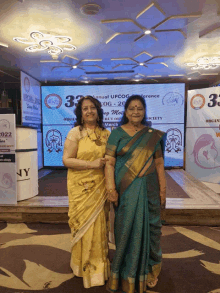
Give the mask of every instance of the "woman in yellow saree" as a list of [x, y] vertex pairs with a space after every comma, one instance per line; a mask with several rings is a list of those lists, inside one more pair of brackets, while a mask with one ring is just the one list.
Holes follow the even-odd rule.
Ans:
[[147, 286], [151, 288], [156, 286], [159, 274], [161, 269], [162, 255], [160, 246], [161, 226], [160, 209], [165, 206], [166, 192], [166, 186], [162, 151], [166, 134], [158, 130], [144, 126], [146, 105], [144, 100], [141, 96], [135, 95], [129, 98], [125, 104], [125, 112], [121, 126], [111, 132], [106, 149], [106, 157], [108, 160], [105, 167], [106, 185], [108, 195], [108, 199], [116, 205], [115, 214], [115, 236], [116, 250], [111, 269], [111, 276], [108, 284], [108, 288], [113, 291], [117, 290], [121, 281], [123, 292], [130, 293], [134, 293], [135, 289], [140, 293], [147, 291]]
[[106, 160], [104, 157], [109, 131], [102, 126], [103, 113], [99, 101], [90, 96], [87, 96], [80, 99], [76, 107], [75, 113], [77, 120], [75, 127], [70, 130], [64, 145], [63, 162], [68, 169], [67, 182], [69, 202], [69, 225], [71, 230], [72, 244], [71, 258], [70, 265], [75, 275], [83, 278], [84, 287], [87, 288], [104, 285], [110, 274], [110, 264], [108, 258], [107, 227], [107, 212], [105, 212], [106, 194], [104, 174], [103, 168]]

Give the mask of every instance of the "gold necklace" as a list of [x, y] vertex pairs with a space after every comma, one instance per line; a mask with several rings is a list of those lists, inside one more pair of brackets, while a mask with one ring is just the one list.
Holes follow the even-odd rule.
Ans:
[[92, 132], [92, 136], [94, 133], [95, 138], [92, 138], [89, 134], [87, 129], [86, 127], [87, 134], [91, 141], [94, 141], [97, 146], [101, 146], [102, 144], [101, 140], [100, 139], [101, 135], [98, 135], [95, 131], [95, 129], [93, 134]]

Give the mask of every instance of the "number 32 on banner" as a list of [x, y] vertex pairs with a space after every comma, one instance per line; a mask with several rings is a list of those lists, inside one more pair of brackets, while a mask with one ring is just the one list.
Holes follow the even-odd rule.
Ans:
[[215, 107], [216, 105], [220, 106], [220, 102], [217, 102], [218, 95], [216, 94], [212, 94], [209, 96], [210, 102], [211, 102], [213, 103], [208, 103], [208, 107]]

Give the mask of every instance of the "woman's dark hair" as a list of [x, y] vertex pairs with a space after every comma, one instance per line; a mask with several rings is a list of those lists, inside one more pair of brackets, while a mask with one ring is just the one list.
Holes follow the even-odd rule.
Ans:
[[121, 120], [118, 124], [118, 126], [120, 126], [124, 124], [128, 123], [129, 120], [128, 119], [125, 114], [125, 113], [128, 108], [130, 103], [134, 100], [139, 100], [142, 104], [144, 108], [145, 112], [144, 116], [141, 122], [141, 124], [146, 125], [150, 124], [146, 121], [146, 105], [145, 101], [143, 97], [139, 95], [133, 95], [131, 96], [126, 100], [124, 108], [124, 113]]
[[81, 98], [78, 102], [74, 111], [74, 112], [76, 116], [76, 121], [74, 125], [75, 126], [83, 126], [82, 121], [82, 104], [84, 100], [90, 100], [95, 106], [97, 110], [99, 119], [97, 122], [100, 128], [105, 129], [103, 125], [103, 109], [101, 107], [101, 103], [95, 98], [89, 95], [86, 96]]

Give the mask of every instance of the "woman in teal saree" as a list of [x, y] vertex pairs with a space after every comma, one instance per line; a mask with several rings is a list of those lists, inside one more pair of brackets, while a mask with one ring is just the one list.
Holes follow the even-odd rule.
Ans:
[[151, 288], [156, 285], [161, 268], [162, 254], [160, 245], [161, 227], [161, 207], [165, 207], [166, 185], [163, 158], [163, 147], [166, 134], [160, 131], [144, 126], [146, 105], [144, 99], [140, 96], [135, 95], [130, 97], [126, 102], [125, 107], [125, 123], [111, 132], [108, 142], [106, 152], [107, 161], [105, 170], [106, 184], [108, 195], [108, 199], [115, 204], [115, 234], [116, 250], [111, 269], [111, 276], [108, 284], [108, 288], [113, 291], [117, 290], [120, 282], [122, 286], [122, 290], [127, 293], [134, 293], [136, 288], [141, 293], [146, 291], [147, 286]]

